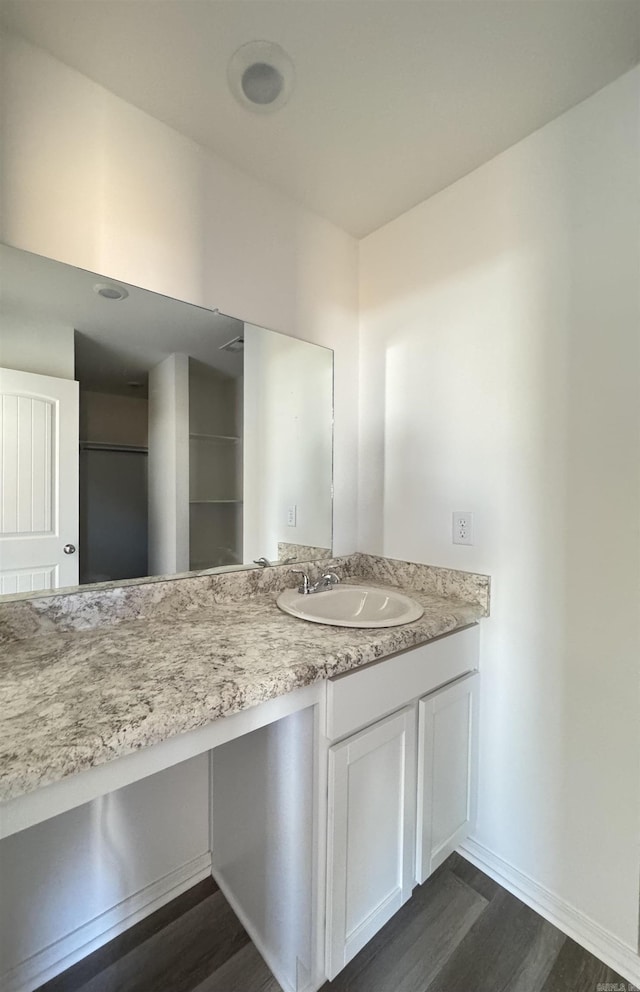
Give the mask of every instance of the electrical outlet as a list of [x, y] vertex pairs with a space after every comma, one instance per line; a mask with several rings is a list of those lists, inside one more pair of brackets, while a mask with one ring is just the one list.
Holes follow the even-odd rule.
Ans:
[[297, 505], [289, 505], [287, 513], [287, 525], [290, 527], [296, 527], [297, 511]]
[[452, 517], [452, 539], [454, 544], [467, 545], [473, 545], [473, 513], [466, 511], [454, 511]]

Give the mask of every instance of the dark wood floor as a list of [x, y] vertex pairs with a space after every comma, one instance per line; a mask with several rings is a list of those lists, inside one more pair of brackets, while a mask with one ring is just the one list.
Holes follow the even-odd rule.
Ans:
[[[459, 856], [454, 854], [424, 885], [415, 890], [412, 898], [331, 984], [327, 983], [321, 992], [595, 992], [601, 982], [628, 988], [623, 979]], [[205, 881], [42, 987], [38, 992], [281, 992], [279, 987], [214, 882]]]

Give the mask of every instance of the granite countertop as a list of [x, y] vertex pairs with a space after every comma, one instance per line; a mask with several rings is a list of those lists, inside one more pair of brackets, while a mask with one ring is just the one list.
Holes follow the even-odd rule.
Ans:
[[[0, 800], [7, 800], [260, 703], [471, 624], [488, 613], [488, 579], [484, 592], [471, 601], [442, 593], [442, 584], [400, 571], [389, 574], [388, 559], [371, 559], [379, 568], [354, 567], [354, 557], [330, 560], [333, 567], [342, 567], [346, 580], [395, 586], [420, 602], [426, 608], [422, 619], [396, 628], [356, 629], [313, 624], [282, 613], [274, 603], [280, 590], [292, 583], [288, 574], [258, 576], [261, 584], [248, 599], [196, 595], [186, 607], [182, 596], [180, 612], [165, 609], [83, 629], [61, 627], [5, 642], [0, 667], [2, 719], [0, 723]], [[468, 592], [454, 583], [453, 592]], [[448, 572], [449, 577], [468, 574]]]

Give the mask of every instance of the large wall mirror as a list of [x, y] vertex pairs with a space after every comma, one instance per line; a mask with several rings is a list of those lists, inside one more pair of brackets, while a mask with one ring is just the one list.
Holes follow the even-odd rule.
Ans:
[[2, 289], [0, 316], [0, 594], [6, 595], [207, 570], [227, 569], [329, 557], [332, 539], [333, 355], [329, 349], [7, 246], [0, 246]]

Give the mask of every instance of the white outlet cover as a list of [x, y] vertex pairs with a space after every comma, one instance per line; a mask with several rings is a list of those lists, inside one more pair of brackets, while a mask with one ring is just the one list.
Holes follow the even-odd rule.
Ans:
[[452, 515], [452, 540], [454, 544], [472, 546], [474, 542], [473, 539], [473, 513], [470, 511], [454, 511]]

